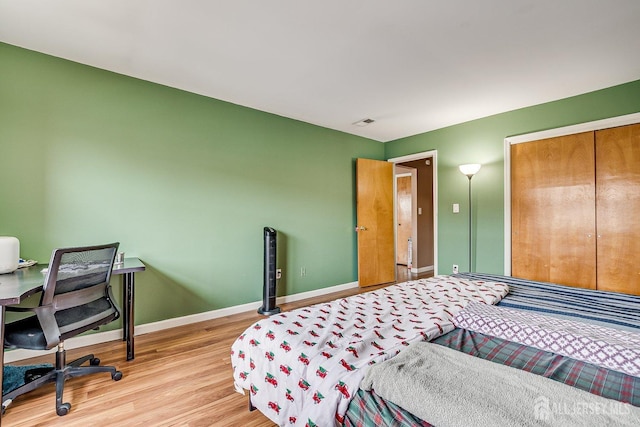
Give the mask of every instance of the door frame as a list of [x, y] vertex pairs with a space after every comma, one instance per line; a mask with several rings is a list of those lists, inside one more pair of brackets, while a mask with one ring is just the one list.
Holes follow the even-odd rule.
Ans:
[[[434, 248], [434, 263], [433, 267], [434, 275], [438, 275], [438, 191], [437, 193], [438, 185], [437, 175], [438, 176], [437, 150], [429, 150], [431, 151], [422, 152], [404, 156], [388, 159], [387, 161], [395, 164], [408, 162], [409, 161], [420, 160], [430, 158], [433, 163], [433, 217], [434, 221], [433, 226]], [[394, 204], [397, 197], [397, 191], [395, 179], [394, 180]], [[394, 221], [397, 223], [396, 215], [394, 206]], [[394, 236], [394, 240], [397, 241], [397, 236]], [[395, 226], [393, 230], [397, 230]]]
[[[397, 187], [397, 180], [401, 177], [411, 177], [411, 226], [412, 248], [412, 260], [418, 260], [416, 255], [418, 242], [417, 237], [417, 169], [403, 166], [401, 167], [407, 170], [406, 172], [396, 173], [396, 169], [394, 166], [394, 216], [396, 264], [397, 264], [399, 250], [398, 245], [398, 220], [397, 216], [398, 208], [397, 204], [398, 200]], [[419, 271], [415, 268], [411, 268], [411, 272], [416, 273]]]
[[626, 115], [620, 116], [594, 121], [536, 132], [524, 134], [508, 137], [504, 139], [504, 235], [504, 276], [511, 276], [511, 258], [512, 254], [511, 241], [511, 222], [512, 218], [511, 207], [511, 168], [510, 149], [511, 145], [521, 143], [591, 131], [595, 131], [608, 128], [633, 124], [640, 123], [640, 113], [634, 113]]

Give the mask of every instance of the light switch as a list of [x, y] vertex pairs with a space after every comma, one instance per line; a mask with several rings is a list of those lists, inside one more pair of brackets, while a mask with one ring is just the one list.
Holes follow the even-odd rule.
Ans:
[[418, 207], [418, 215], [421, 215], [422, 213], [422, 208], [420, 207]]
[[458, 203], [454, 203], [453, 206], [453, 213], [458, 213], [460, 212], [459, 208], [459, 204]]

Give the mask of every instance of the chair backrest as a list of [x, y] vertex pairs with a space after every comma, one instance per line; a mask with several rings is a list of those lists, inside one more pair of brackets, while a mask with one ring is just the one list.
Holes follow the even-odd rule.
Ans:
[[112, 243], [103, 245], [55, 249], [52, 254], [43, 289], [40, 305], [36, 312], [47, 341], [47, 348], [51, 348], [67, 338], [116, 320], [121, 314], [113, 299], [109, 285], [115, 256], [120, 243]]

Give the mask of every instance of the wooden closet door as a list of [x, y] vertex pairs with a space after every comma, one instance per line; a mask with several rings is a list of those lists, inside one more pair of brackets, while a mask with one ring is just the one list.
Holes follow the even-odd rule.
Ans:
[[511, 145], [512, 276], [516, 277], [595, 289], [596, 285], [595, 190], [594, 132], [577, 134]]
[[598, 265], [597, 279], [599, 290], [614, 291], [640, 295], [640, 124], [596, 131], [596, 165], [597, 223], [598, 245], [597, 251]]

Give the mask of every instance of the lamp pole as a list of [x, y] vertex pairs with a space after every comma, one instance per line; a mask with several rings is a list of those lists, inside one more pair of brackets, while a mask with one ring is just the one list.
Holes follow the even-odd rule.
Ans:
[[468, 255], [469, 259], [469, 272], [473, 272], [472, 265], [472, 207], [471, 184], [471, 180], [473, 176], [472, 174], [468, 174], [468, 188], [469, 216], [468, 221], [469, 243]]
[[469, 241], [468, 253], [469, 261], [469, 272], [473, 272], [472, 263], [472, 199], [471, 184], [471, 180], [476, 173], [480, 170], [481, 166], [480, 164], [466, 164], [459, 166], [459, 170], [468, 177], [468, 191], [469, 213], [468, 225]]

